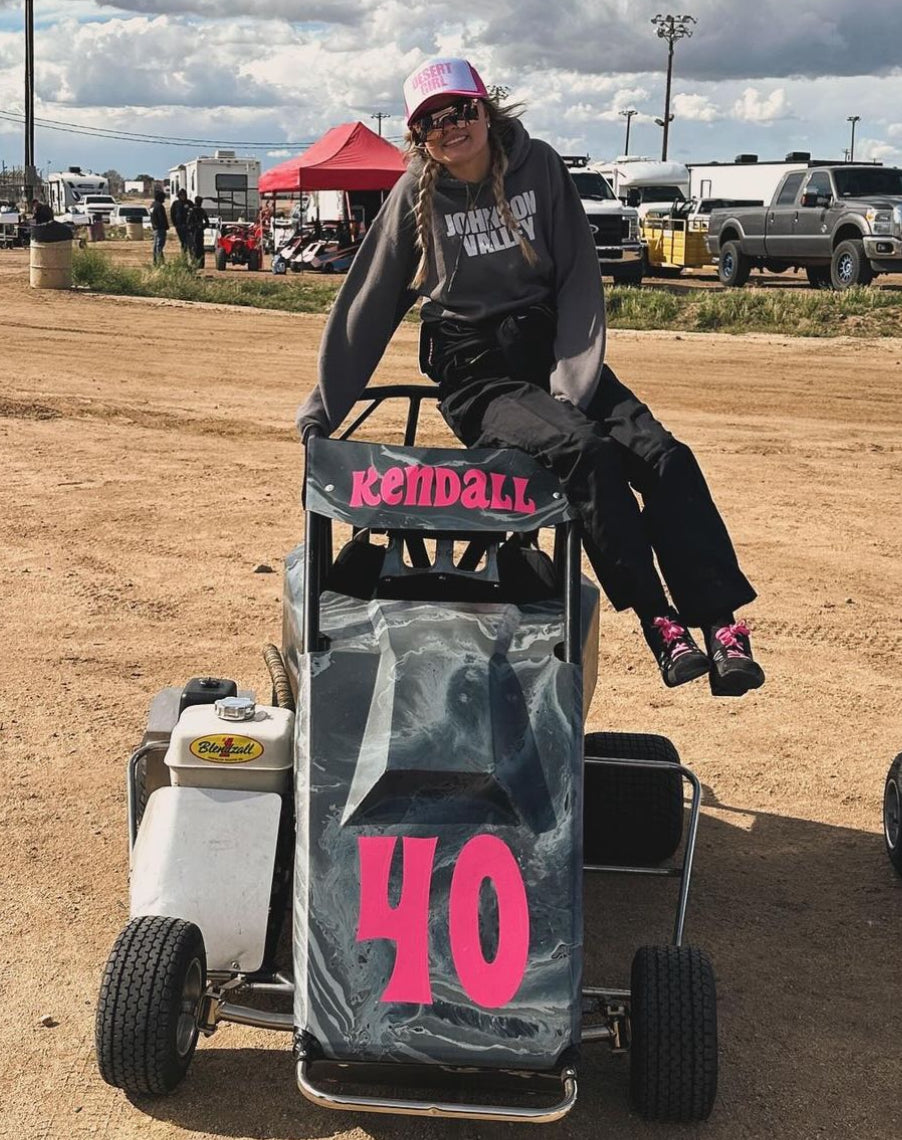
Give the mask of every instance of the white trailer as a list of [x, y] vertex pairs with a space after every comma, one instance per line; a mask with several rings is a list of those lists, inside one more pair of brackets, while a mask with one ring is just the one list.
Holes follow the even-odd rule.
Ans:
[[617, 197], [638, 209], [640, 218], [650, 209], [672, 204], [688, 197], [689, 183], [688, 169], [683, 163], [655, 160], [643, 157], [624, 156], [612, 161], [592, 163], [591, 168], [605, 177]]
[[757, 154], [740, 155], [730, 162], [689, 163], [689, 198], [698, 201], [705, 199], [717, 199], [757, 201], [767, 205], [772, 200], [773, 194], [784, 175], [790, 171], [807, 169], [813, 163], [808, 152], [796, 152], [787, 155], [784, 160], [759, 161]]
[[201, 156], [169, 170], [169, 199], [174, 199], [180, 189], [185, 189], [190, 202], [199, 194], [204, 200], [204, 206], [210, 216], [225, 221], [255, 221], [260, 208], [259, 181], [261, 166], [258, 158], [238, 157], [232, 150], [216, 150], [213, 156]]
[[84, 200], [87, 195], [105, 195], [109, 193], [109, 182], [107, 178], [89, 171], [82, 171], [80, 167], [70, 167], [64, 172], [49, 173], [46, 179], [48, 204], [58, 220], [69, 221], [79, 224], [87, 224], [89, 220]]

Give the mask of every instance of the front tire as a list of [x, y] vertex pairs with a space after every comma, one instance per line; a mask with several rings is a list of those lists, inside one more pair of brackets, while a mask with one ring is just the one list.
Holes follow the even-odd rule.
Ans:
[[99, 1072], [106, 1082], [133, 1095], [164, 1095], [173, 1091], [184, 1078], [198, 1042], [197, 1012], [206, 986], [206, 960], [202, 933], [195, 924], [172, 917], [140, 916], [131, 920], [115, 943], [103, 974], [95, 1021], [95, 1048]]
[[259, 271], [261, 262], [261, 256], [258, 250], [251, 250], [248, 255], [247, 266], [249, 271], [254, 272]]
[[[656, 771], [652, 768], [630, 768], [586, 763], [584, 773], [584, 862], [588, 865], [648, 866], [659, 864], [672, 856], [679, 846], [682, 838], [684, 809], [682, 775], [674, 770]], [[671, 740], [659, 735], [598, 732], [585, 735], [583, 755], [680, 764], [679, 755]]]
[[873, 279], [874, 274], [864, 252], [863, 242], [859, 239], [849, 239], [839, 243], [834, 252], [830, 270], [831, 282], [834, 290], [843, 291], [855, 285], [869, 285]]
[[742, 251], [738, 241], [728, 241], [721, 247], [718, 266], [718, 276], [722, 284], [729, 287], [741, 287], [747, 282], [751, 269], [751, 263], [749, 259]]
[[886, 778], [883, 802], [883, 820], [885, 844], [889, 859], [896, 872], [902, 875], [902, 752], [893, 761]]
[[214, 253], [216, 270], [223, 271], [226, 269], [227, 259], [225, 251], [218, 249]]
[[640, 947], [632, 963], [630, 1019], [631, 1031], [630, 1092], [633, 1105], [645, 1119], [685, 1123], [708, 1119], [716, 1097], [718, 1064], [717, 1045], [716, 987], [712, 966], [706, 954], [695, 947]]

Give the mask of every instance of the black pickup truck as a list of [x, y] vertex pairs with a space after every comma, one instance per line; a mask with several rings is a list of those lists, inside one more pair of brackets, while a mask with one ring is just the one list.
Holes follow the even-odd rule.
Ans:
[[718, 261], [718, 277], [727, 286], [742, 286], [754, 267], [776, 272], [803, 267], [812, 286], [839, 289], [868, 284], [876, 274], [902, 272], [902, 170], [897, 168], [840, 163], [787, 172], [767, 207], [716, 210], [710, 215], [707, 248]]

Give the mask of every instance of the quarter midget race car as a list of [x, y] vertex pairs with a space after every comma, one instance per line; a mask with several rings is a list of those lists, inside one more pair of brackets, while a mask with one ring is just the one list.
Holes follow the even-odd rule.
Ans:
[[[264, 650], [273, 686], [269, 704], [224, 678], [200, 677], [155, 696], [143, 741], [129, 760], [130, 918], [106, 962], [96, 1013], [96, 1058], [103, 1079], [133, 1095], [167, 1094], [185, 1078], [198, 1040], [226, 1021], [284, 1032], [293, 1047], [296, 1086], [311, 1101], [332, 1109], [534, 1123], [558, 1121], [575, 1105], [582, 1050], [597, 1040], [630, 1054], [631, 1101], [645, 1118], [697, 1122], [710, 1114], [718, 1084], [715, 979], [706, 953], [682, 943], [701, 798], [699, 782], [665, 737], [583, 730], [596, 682], [599, 594], [581, 574], [579, 530], [556, 478], [521, 452], [416, 447], [421, 403], [435, 401], [431, 385], [390, 385], [367, 390], [360, 413], [341, 438], [308, 440], [305, 486], [305, 539], [285, 560], [282, 646]], [[678, 895], [671, 942], [637, 949], [628, 986], [588, 984], [583, 924], [584, 873], [675, 878]], [[402, 445], [354, 439], [384, 400], [408, 401]]]
[[246, 265], [249, 271], [258, 271], [262, 264], [262, 232], [259, 225], [239, 222], [228, 222], [222, 224], [215, 241], [214, 259], [217, 270], [225, 270], [228, 264]]

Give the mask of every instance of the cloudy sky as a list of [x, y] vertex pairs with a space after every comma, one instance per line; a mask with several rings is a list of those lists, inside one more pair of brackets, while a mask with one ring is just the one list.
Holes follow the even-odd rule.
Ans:
[[[663, 10], [658, 0], [430, 0], [154, 0], [35, 0], [36, 117], [54, 124], [36, 130], [37, 163], [44, 170], [76, 165], [101, 171], [113, 167], [128, 177], [145, 172], [160, 176], [177, 162], [231, 142], [271, 166], [338, 123], [359, 119], [378, 130], [373, 113], [384, 112], [383, 134], [398, 139], [402, 129], [401, 83], [408, 72], [432, 54], [466, 55], [490, 84], [504, 84], [529, 107], [524, 120], [529, 130], [567, 153], [587, 153], [595, 160], [623, 153], [626, 119], [620, 112], [633, 107], [630, 153], [660, 157], [665, 82], [666, 42], [657, 38], [650, 17]], [[899, 0], [691, 0], [688, 10], [697, 18], [693, 36], [676, 44], [669, 157], [684, 161], [726, 160], [744, 151], [775, 159], [794, 149], [839, 159], [850, 141], [849, 115], [858, 115], [854, 156], [902, 163], [902, 69], [897, 42]], [[0, 157], [8, 166], [22, 163], [24, 0], [0, 0]], [[115, 137], [141, 135], [158, 142]]]

